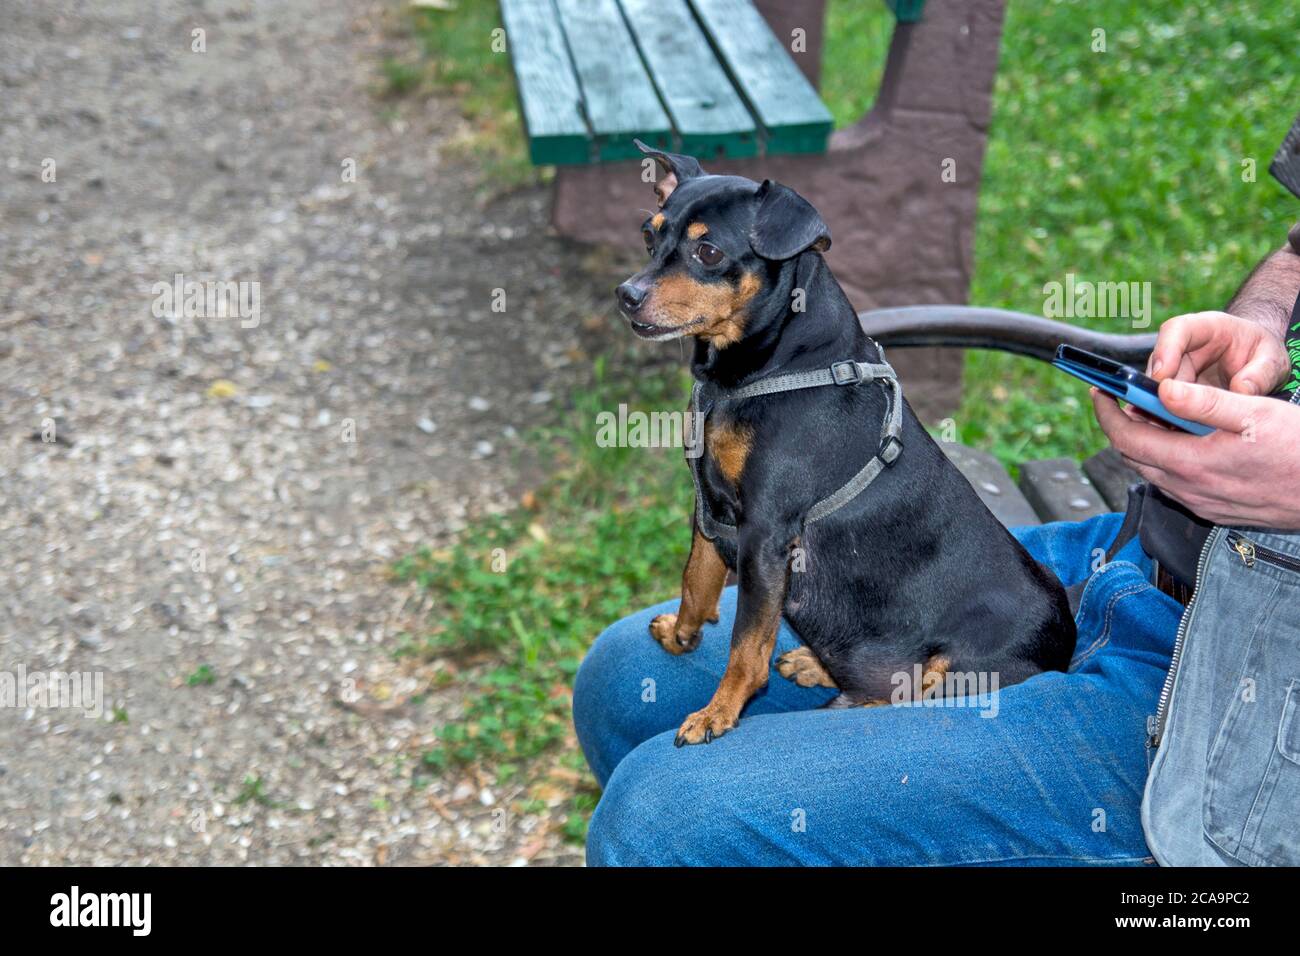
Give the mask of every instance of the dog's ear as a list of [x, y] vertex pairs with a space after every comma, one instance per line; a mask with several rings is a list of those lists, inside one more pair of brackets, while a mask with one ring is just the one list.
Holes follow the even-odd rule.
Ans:
[[831, 242], [829, 229], [816, 209], [806, 200], [788, 187], [766, 179], [756, 194], [758, 207], [750, 236], [751, 247], [760, 257], [776, 261], [789, 259], [809, 249], [822, 252], [830, 248]]
[[644, 153], [652, 157], [660, 170], [660, 175], [653, 188], [660, 208], [664, 205], [672, 191], [682, 182], [705, 174], [697, 160], [689, 156], [661, 151], [648, 146], [638, 139], [633, 142]]

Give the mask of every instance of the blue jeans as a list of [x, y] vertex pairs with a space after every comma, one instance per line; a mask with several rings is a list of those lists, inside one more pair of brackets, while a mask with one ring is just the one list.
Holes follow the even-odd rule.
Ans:
[[[850, 865], [1133, 864], [1150, 863], [1138, 813], [1148, 769], [1147, 717], [1155, 712], [1182, 608], [1149, 584], [1151, 564], [1135, 539], [1110, 563], [1092, 571], [1117, 531], [1122, 516], [1110, 514], [1083, 522], [1018, 529], [1016, 535], [1034, 556], [1054, 570], [1066, 586], [1088, 580], [1078, 615], [1079, 638], [1069, 672], [1040, 674], [969, 707], [976, 699], [949, 700], [947, 706], [902, 705], [840, 710], [819, 709], [836, 694], [827, 688], [802, 688], [772, 672], [768, 684], [749, 702], [737, 727], [710, 744], [674, 748], [673, 735], [684, 717], [708, 703], [724, 671], [736, 605], [735, 588], [723, 592], [720, 623], [707, 626], [698, 649], [677, 657], [665, 653], [646, 631], [652, 616], [676, 609], [676, 600], [645, 610], [614, 624], [594, 642], [575, 680], [574, 715], [579, 742], [604, 791], [591, 823], [586, 854], [590, 865]], [[801, 645], [797, 634], [783, 623], [773, 657]]]

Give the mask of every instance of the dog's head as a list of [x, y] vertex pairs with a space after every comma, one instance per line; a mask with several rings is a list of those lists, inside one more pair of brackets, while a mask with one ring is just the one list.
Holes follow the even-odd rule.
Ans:
[[650, 149], [638, 141], [638, 146], [654, 159], [661, 172], [654, 189], [660, 209], [641, 226], [650, 262], [615, 290], [620, 310], [638, 336], [659, 342], [688, 335], [703, 339], [719, 349], [734, 344], [755, 331], [755, 317], [773, 313], [772, 298], [785, 265], [807, 252], [819, 253], [830, 246], [829, 230], [813, 206], [791, 189], [769, 180], [760, 184], [741, 177], [706, 174], [694, 158]]

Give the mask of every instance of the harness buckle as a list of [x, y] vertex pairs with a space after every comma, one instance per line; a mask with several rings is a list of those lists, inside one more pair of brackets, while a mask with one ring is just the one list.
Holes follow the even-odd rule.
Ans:
[[899, 457], [904, 447], [900, 439], [895, 436], [891, 435], [886, 437], [882, 442], [877, 456], [888, 466], [893, 464], [895, 460]]
[[829, 368], [834, 384], [841, 385], [859, 384], [863, 379], [856, 362], [849, 359], [832, 364]]

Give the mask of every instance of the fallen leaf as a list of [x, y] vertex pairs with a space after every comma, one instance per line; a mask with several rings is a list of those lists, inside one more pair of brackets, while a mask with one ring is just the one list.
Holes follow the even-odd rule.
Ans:
[[446, 805], [434, 795], [429, 794], [429, 803], [439, 815], [447, 822], [453, 822], [457, 819], [454, 813], [452, 813]]
[[546, 846], [546, 834], [547, 826], [543, 825], [535, 837], [520, 850], [520, 856], [526, 860], [530, 860]]

